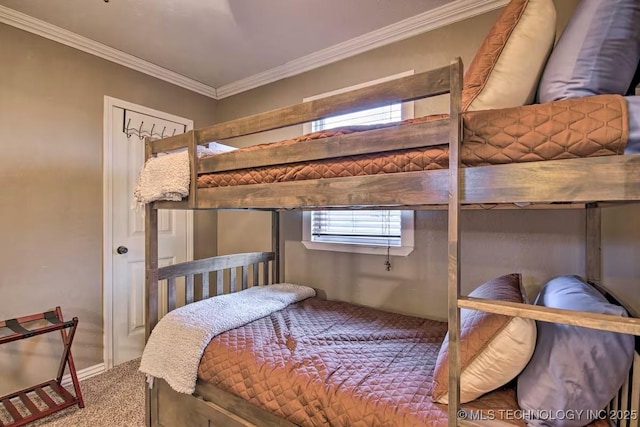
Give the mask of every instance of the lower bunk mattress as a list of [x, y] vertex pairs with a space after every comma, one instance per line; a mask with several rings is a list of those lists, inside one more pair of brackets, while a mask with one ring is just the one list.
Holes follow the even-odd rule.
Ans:
[[[446, 323], [384, 312], [346, 303], [309, 298], [253, 322], [214, 337], [206, 348], [198, 370], [199, 378], [221, 389], [232, 393], [280, 417], [302, 426], [447, 426], [447, 405], [435, 403], [431, 400], [432, 378], [439, 350], [447, 330]], [[505, 388], [485, 395], [463, 407], [510, 419], [509, 424], [526, 425], [514, 415], [518, 408], [514, 388]]]
[[[616, 95], [599, 95], [506, 109], [469, 112], [463, 114], [464, 129], [461, 159], [464, 166], [476, 166], [623, 154], [629, 135], [629, 122], [627, 104], [623, 97]], [[199, 175], [197, 184], [199, 188], [204, 188], [343, 177], [440, 169], [448, 168], [448, 147], [444, 145], [433, 146], [270, 166], [203, 174]], [[234, 152], [252, 151], [294, 144], [322, 144], [323, 138], [373, 129], [369, 127], [349, 127], [317, 132], [289, 140], [247, 147]], [[408, 120], [398, 125], [442, 119], [447, 116], [437, 115]]]

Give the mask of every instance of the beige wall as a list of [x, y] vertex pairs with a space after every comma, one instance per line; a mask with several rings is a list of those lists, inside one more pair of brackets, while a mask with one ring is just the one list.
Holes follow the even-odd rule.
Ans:
[[[79, 370], [103, 362], [102, 269], [102, 148], [104, 94], [192, 119], [196, 127], [208, 125], [213, 121], [215, 109], [214, 100], [31, 34], [0, 24], [0, 182], [2, 186], [0, 193], [0, 319], [44, 311], [58, 305], [62, 306], [67, 317], [78, 316], [81, 324], [72, 350]], [[48, 379], [55, 375], [57, 364], [51, 357], [59, 351], [58, 335], [1, 346], [0, 351], [0, 395], [18, 387], [25, 387], [35, 381]], [[216, 250], [216, 222], [214, 213], [196, 213], [195, 255], [200, 257], [214, 254]]]
[[[446, 64], [457, 54], [468, 64], [498, 12], [493, 12], [437, 30], [217, 102], [186, 90], [64, 46], [0, 24], [0, 175], [3, 187], [0, 196], [2, 246], [0, 250], [0, 320], [62, 305], [68, 316], [79, 316], [81, 326], [73, 349], [79, 370], [102, 361], [102, 121], [103, 96], [107, 95], [193, 119], [196, 127], [222, 121], [299, 102], [306, 97], [412, 69], [418, 72]], [[416, 249], [409, 257], [393, 257], [393, 271], [385, 271], [382, 257], [306, 250], [301, 244], [301, 214], [283, 213], [286, 280], [309, 284], [323, 290], [328, 297], [361, 303], [401, 312], [446, 317], [446, 215], [442, 212], [417, 212], [416, 216]], [[499, 212], [469, 211], [462, 215], [462, 275], [465, 292], [489, 277], [520, 270], [532, 296], [540, 284], [555, 274], [584, 273], [584, 213], [576, 211], [521, 211]], [[604, 210], [604, 274], [606, 283], [640, 310], [636, 281], [640, 275], [640, 231], [638, 206], [623, 206]], [[195, 257], [270, 248], [270, 214], [231, 211], [216, 213], [196, 211]], [[0, 347], [0, 394], [49, 378], [57, 366], [52, 356], [60, 348], [53, 336]], [[417, 116], [447, 110], [446, 96], [416, 106]], [[563, 27], [578, 0], [557, 0], [559, 29]], [[266, 136], [272, 140], [301, 133], [301, 127], [292, 127]], [[230, 142], [237, 146], [263, 142], [263, 135]]]
[[[416, 249], [407, 257], [392, 257], [393, 269], [388, 273], [384, 267], [384, 257], [308, 250], [301, 244], [301, 213], [283, 213], [283, 233], [286, 265], [285, 276], [287, 281], [307, 284], [320, 289], [330, 298], [365, 304], [389, 310], [442, 318], [446, 318], [446, 214], [442, 212], [416, 212]], [[540, 285], [553, 276], [561, 274], [584, 274], [584, 212], [577, 210], [557, 211], [465, 211], [462, 216], [462, 275], [463, 289], [466, 293], [479, 283], [501, 274], [520, 272], [530, 296], [534, 297]], [[223, 100], [218, 105], [217, 116], [221, 121], [297, 103], [309, 96], [413, 69], [417, 72], [448, 64], [452, 56], [459, 55], [468, 64], [497, 15], [496, 11], [443, 28]], [[630, 286], [640, 275], [637, 261], [639, 249], [640, 231], [633, 221], [635, 208], [623, 207], [605, 212], [604, 240], [606, 245], [604, 264], [606, 284], [624, 294], [633, 305], [640, 308], [640, 299]], [[243, 251], [269, 249], [269, 215], [262, 213], [221, 213], [218, 225], [218, 247], [221, 254]], [[558, 11], [558, 29], [564, 27], [577, 1], [558, 0], [556, 4]], [[446, 97], [416, 106], [416, 115], [445, 111], [447, 107]], [[267, 138], [278, 139], [302, 133], [299, 126], [271, 133]], [[257, 136], [231, 142], [239, 146], [268, 141]], [[622, 225], [631, 222], [635, 229], [630, 231]]]

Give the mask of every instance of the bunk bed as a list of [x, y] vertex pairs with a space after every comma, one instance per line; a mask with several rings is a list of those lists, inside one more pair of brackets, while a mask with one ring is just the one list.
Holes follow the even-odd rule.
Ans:
[[[442, 409], [448, 416], [448, 425], [506, 425], [498, 420], [469, 420], [460, 409], [460, 308], [636, 335], [640, 335], [640, 320], [633, 316], [628, 318], [463, 296], [460, 291], [460, 209], [481, 204], [516, 206], [524, 203], [559, 209], [577, 205], [586, 209], [586, 277], [592, 284], [601, 285], [600, 247], [600, 209], [610, 204], [640, 200], [640, 155], [622, 155], [628, 131], [625, 105], [619, 96], [608, 96], [491, 112], [461, 113], [462, 62], [458, 58], [448, 66], [366, 88], [211, 126], [161, 140], [146, 140], [146, 159], [163, 152], [187, 148], [191, 177], [188, 197], [181, 201], [157, 201], [146, 205], [146, 335], [148, 340], [161, 315], [176, 308], [176, 278], [185, 277], [185, 300], [186, 304], [249, 287], [281, 282], [283, 278], [279, 231], [281, 210], [377, 207], [404, 209], [435, 209], [446, 207], [448, 211], [448, 274], [449, 406]], [[272, 252], [229, 255], [158, 268], [158, 209], [228, 209], [268, 210], [273, 212]], [[606, 141], [584, 154], [576, 155], [569, 150], [561, 150], [553, 160], [542, 160], [528, 151], [516, 163], [503, 159], [492, 165], [485, 157], [473, 162], [468, 146], [495, 140], [495, 124], [508, 118], [527, 122], [532, 115], [539, 118], [543, 108], [592, 110], [593, 102], [605, 109], [611, 129], [600, 133]], [[318, 141], [292, 141], [200, 158], [197, 150], [199, 145], [312, 121], [328, 116], [395, 102], [405, 102], [449, 93], [451, 110], [448, 115], [391, 126], [332, 134]], [[200, 379], [193, 394], [177, 393], [163, 381], [157, 379], [147, 393], [147, 424], [155, 426], [165, 425], [286, 426], [295, 425]], [[428, 163], [418, 170], [318, 178], [310, 175], [300, 179], [261, 183], [243, 182], [239, 185], [211, 186], [211, 174], [230, 173], [283, 168], [283, 164], [332, 161], [360, 156], [364, 157], [413, 149], [430, 150], [437, 146], [447, 162], [431, 169]], [[640, 361], [636, 344], [635, 362], [629, 379], [611, 404], [612, 409], [638, 410]], [[482, 135], [481, 128], [488, 129], [490, 136]]]

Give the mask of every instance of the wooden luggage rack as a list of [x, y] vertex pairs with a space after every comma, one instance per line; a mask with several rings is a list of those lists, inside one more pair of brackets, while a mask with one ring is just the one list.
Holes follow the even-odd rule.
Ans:
[[[23, 317], [0, 321], [0, 329], [5, 328], [9, 329], [14, 333], [0, 338], [0, 344], [7, 343], [55, 331], [60, 331], [64, 346], [57, 377], [51, 380], [2, 397], [0, 397], [0, 410], [4, 409], [11, 417], [13, 421], [6, 425], [0, 419], [0, 427], [17, 427], [42, 418], [69, 407], [78, 404], [79, 408], [83, 408], [84, 404], [71, 352], [71, 347], [79, 320], [75, 317], [70, 321], [64, 321], [60, 307], [56, 307], [55, 310]], [[67, 363], [69, 367], [69, 371], [75, 391], [75, 396], [68, 392], [61, 383]], [[32, 329], [27, 329], [22, 325], [39, 320], [48, 320], [48, 325]], [[15, 404], [19, 402], [30, 413], [26, 415], [17, 409]], [[47, 407], [42, 410], [43, 404], [37, 405], [30, 396], [38, 398]]]

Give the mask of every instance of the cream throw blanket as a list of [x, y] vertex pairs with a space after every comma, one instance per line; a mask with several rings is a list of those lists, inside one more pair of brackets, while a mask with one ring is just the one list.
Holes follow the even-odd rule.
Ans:
[[[186, 150], [149, 158], [143, 168], [140, 174], [137, 187], [134, 192], [134, 196], [137, 203], [143, 205], [157, 200], [180, 201], [189, 194], [190, 176], [190, 168], [188, 152]], [[217, 154], [224, 152], [226, 150], [218, 149], [209, 149], [198, 145], [197, 150], [198, 157]]]
[[140, 371], [146, 374], [151, 386], [154, 378], [163, 378], [177, 392], [192, 394], [195, 389], [198, 368], [203, 352], [212, 338], [224, 332], [241, 326], [280, 310], [291, 304], [315, 296], [315, 290], [309, 287], [285, 283], [265, 286], [258, 286], [234, 293], [214, 297], [184, 306], [172, 311], [162, 318], [153, 330], [142, 355]]
[[145, 204], [158, 200], [180, 201], [184, 197], [189, 194], [190, 174], [190, 169], [188, 151], [173, 153], [162, 156], [150, 158], [146, 163], [140, 174], [138, 185], [133, 195], [138, 203]]

